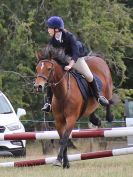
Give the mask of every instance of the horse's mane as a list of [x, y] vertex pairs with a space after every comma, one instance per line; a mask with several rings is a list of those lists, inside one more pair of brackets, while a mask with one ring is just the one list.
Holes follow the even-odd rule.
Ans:
[[58, 63], [63, 64], [67, 63], [67, 60], [68, 56], [66, 55], [65, 54], [64, 50], [61, 48], [56, 48], [51, 45], [47, 45], [47, 46], [42, 49], [42, 50], [37, 53], [37, 57], [39, 61], [42, 60], [49, 60], [53, 59], [58, 62]]

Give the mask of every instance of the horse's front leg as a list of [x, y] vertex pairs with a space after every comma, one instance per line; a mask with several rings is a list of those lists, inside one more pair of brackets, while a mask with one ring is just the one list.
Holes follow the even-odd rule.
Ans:
[[79, 116], [76, 115], [75, 117], [75, 114], [73, 115], [69, 110], [70, 115], [66, 115], [65, 114], [65, 119], [63, 119], [64, 117], [60, 117], [60, 120], [59, 118], [59, 114], [57, 118], [59, 119], [57, 120], [56, 118], [56, 127], [60, 136], [60, 147], [58, 155], [56, 160], [54, 164], [54, 165], [58, 166], [62, 166], [62, 161], [63, 163], [63, 168], [68, 168], [70, 167], [69, 164], [67, 156], [67, 150], [69, 137], [75, 125], [76, 119], [77, 118], [74, 118]]
[[70, 166], [67, 154], [67, 146], [64, 151], [63, 158], [63, 168], [69, 168]]
[[54, 165], [58, 166], [62, 166], [62, 160], [63, 162], [63, 168], [69, 168], [69, 164], [67, 156], [67, 149], [68, 141], [70, 133], [69, 134], [66, 130], [62, 137], [60, 141], [60, 149], [56, 160], [54, 164]]
[[57, 160], [63, 160], [63, 168], [68, 168], [70, 167], [67, 154], [67, 150], [69, 137], [72, 131], [72, 130], [74, 127], [76, 120], [73, 118], [77, 117], [75, 116], [76, 115], [72, 116], [72, 113], [71, 116], [65, 116], [67, 117], [66, 121], [66, 125], [65, 128], [66, 128], [64, 133], [60, 142], [61, 144], [60, 150], [58, 155]]

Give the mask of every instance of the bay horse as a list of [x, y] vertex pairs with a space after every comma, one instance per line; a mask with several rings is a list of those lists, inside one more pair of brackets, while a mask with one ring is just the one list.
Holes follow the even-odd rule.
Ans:
[[[67, 61], [68, 57], [65, 54], [63, 50], [54, 48], [49, 46], [45, 48], [36, 55], [39, 61], [36, 67], [36, 77], [34, 86], [37, 91], [43, 91], [45, 87], [50, 86], [52, 90], [53, 94], [52, 101], [52, 113], [54, 117], [55, 121], [56, 128], [60, 137], [60, 149], [56, 160], [54, 165], [58, 166], [62, 166], [63, 162], [63, 168], [69, 168], [70, 166], [67, 156], [67, 148], [69, 136], [71, 132], [75, 126], [77, 120], [82, 116], [88, 116], [92, 114], [99, 106], [99, 104], [94, 97], [90, 97], [88, 101], [87, 106], [85, 106], [85, 101], [79, 89], [76, 81], [74, 77], [67, 71], [65, 71], [61, 65], [62, 61]], [[102, 58], [94, 56], [86, 56], [86, 61], [92, 72], [98, 76], [102, 83], [102, 95], [106, 97], [108, 100], [112, 100], [112, 89], [113, 87], [111, 74], [108, 66]], [[108, 114], [110, 114], [110, 110], [108, 106]]]

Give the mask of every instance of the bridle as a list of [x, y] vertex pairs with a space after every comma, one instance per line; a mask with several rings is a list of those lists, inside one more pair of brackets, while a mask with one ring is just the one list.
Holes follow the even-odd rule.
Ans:
[[67, 84], [67, 90], [65, 94], [66, 95], [62, 97], [62, 106], [61, 104], [62, 108], [62, 114], [64, 118], [64, 111], [63, 113], [64, 108], [64, 104], [67, 97], [68, 93], [70, 89], [70, 73], [66, 71], [65, 72], [64, 74], [59, 81], [55, 82], [51, 82], [50, 80], [51, 76], [51, 74], [54, 79], [55, 71], [54, 61], [46, 60], [41, 60], [41, 62], [45, 62], [43, 63], [48, 62], [52, 64], [51, 70], [50, 68], [49, 73], [50, 74], [46, 77], [44, 74], [40, 73], [37, 74], [36, 77], [40, 77], [44, 79], [46, 82], [47, 80], [47, 83], [44, 87], [43, 89], [50, 86], [51, 87], [55, 87], [61, 83], [65, 77], [67, 75], [68, 75]]
[[64, 78], [67, 74], [69, 72], [66, 71], [59, 81], [55, 82], [51, 82], [50, 80], [51, 76], [51, 74], [54, 79], [55, 70], [54, 61], [46, 60], [42, 60], [39, 62], [43, 62], [43, 63], [47, 62], [51, 64], [52, 66], [50, 70], [49, 71], [48, 77], [47, 77], [42, 73], [37, 73], [36, 78], [39, 77], [40, 77], [47, 81], [47, 86], [53, 86], [54, 87], [61, 83]]

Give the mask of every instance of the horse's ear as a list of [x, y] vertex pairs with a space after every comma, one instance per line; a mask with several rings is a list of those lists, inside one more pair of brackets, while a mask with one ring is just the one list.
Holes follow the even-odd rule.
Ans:
[[48, 56], [49, 60], [52, 60], [52, 51], [49, 51], [49, 58]]
[[39, 61], [39, 57], [37, 52], [35, 52], [35, 55], [38, 61]]
[[38, 51], [40, 52], [36, 52], [35, 55], [38, 61], [42, 59], [42, 52]]

